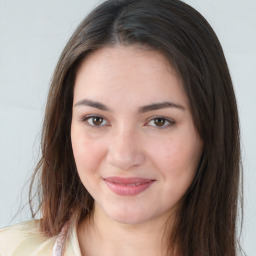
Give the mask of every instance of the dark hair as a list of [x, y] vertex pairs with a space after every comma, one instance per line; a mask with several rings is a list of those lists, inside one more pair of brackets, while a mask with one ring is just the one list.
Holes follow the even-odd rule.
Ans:
[[72, 114], [73, 90], [77, 70], [81, 62], [91, 53], [102, 47], [120, 45], [141, 45], [160, 52], [167, 58], [183, 80], [183, 85], [189, 99], [194, 124], [204, 144], [204, 152], [194, 180], [187, 192], [183, 197], [181, 209], [176, 219], [175, 227], [169, 235], [169, 245], [184, 256], [218, 255], [232, 256], [237, 255], [237, 234], [236, 225], [237, 217], [240, 174], [240, 150], [239, 123], [235, 96], [227, 64], [220, 44], [214, 32], [208, 23], [196, 10], [179, 0], [108, 0], [91, 12], [79, 26], [67, 44], [60, 58], [54, 73], [48, 97], [42, 136], [42, 157], [34, 174], [30, 192], [30, 201], [33, 199], [33, 185], [38, 175], [39, 181], [38, 191], [39, 195], [39, 207], [32, 212], [33, 218], [38, 211], [42, 213], [41, 229], [45, 234], [52, 236], [58, 234], [65, 222], [73, 218], [82, 219], [90, 213], [93, 207], [93, 199], [81, 182], [77, 172], [71, 146], [70, 131]]

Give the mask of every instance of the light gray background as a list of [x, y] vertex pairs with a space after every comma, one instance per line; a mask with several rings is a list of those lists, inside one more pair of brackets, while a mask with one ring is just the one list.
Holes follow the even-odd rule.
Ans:
[[[0, 228], [29, 218], [28, 209], [14, 219], [12, 219], [21, 204], [27, 203], [27, 182], [39, 157], [40, 133], [47, 92], [53, 71], [59, 56], [68, 39], [76, 27], [88, 12], [100, 2], [100, 0], [46, 0], [42, 1], [28, 0], [0, 0], [0, 154], [1, 158], [0, 167], [1, 174], [0, 183]], [[185, 0], [205, 16], [216, 32], [222, 44], [231, 72], [237, 97], [240, 115], [244, 172], [244, 194], [245, 204], [244, 227], [242, 235], [242, 244], [247, 255], [252, 256], [256, 254], [256, 242], [254, 242], [256, 235], [256, 159], [255, 155], [256, 137], [256, 102], [255, 98], [256, 92], [255, 84], [256, 62], [256, 0]]]

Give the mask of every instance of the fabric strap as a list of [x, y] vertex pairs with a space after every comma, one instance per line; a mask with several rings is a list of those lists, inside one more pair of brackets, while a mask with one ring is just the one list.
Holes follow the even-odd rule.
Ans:
[[53, 251], [53, 252], [52, 256], [63, 256], [64, 251], [64, 247], [68, 232], [69, 228], [69, 222], [68, 222], [62, 227], [61, 231], [58, 236], [54, 244]]

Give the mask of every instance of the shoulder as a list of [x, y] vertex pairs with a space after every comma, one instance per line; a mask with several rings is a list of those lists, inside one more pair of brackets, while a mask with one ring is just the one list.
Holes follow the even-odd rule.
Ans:
[[51, 255], [53, 246], [56, 239], [56, 237], [49, 238], [42, 235], [42, 234], [39, 230], [39, 220], [33, 220], [25, 222], [13, 226], [0, 229], [0, 256], [13, 256], [20, 255], [18, 256], [29, 255], [33, 255], [37, 256], [46, 255]]

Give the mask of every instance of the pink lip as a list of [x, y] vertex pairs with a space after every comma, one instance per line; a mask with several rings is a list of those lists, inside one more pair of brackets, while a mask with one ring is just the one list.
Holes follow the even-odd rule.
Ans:
[[108, 177], [103, 179], [108, 187], [110, 188], [110, 190], [118, 195], [127, 196], [133, 196], [138, 194], [142, 192], [148, 188], [155, 180], [148, 179], [136, 177], [129, 178], [117, 177]]

